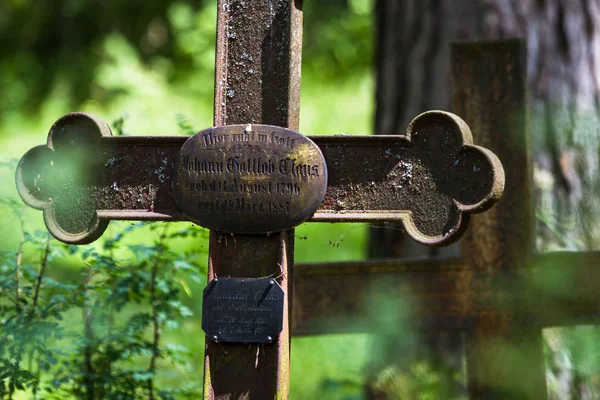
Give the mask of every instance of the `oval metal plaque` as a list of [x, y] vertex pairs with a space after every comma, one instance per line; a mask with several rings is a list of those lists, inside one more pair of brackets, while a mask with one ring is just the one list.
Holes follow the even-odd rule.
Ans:
[[324, 197], [327, 185], [327, 170], [324, 158], [319, 148], [307, 137], [297, 132], [280, 127], [265, 125], [229, 125], [200, 131], [185, 142], [177, 157], [173, 191], [176, 204], [189, 219], [200, 225], [213, 230], [232, 233], [253, 234], [275, 232], [289, 229], [303, 222], [315, 213]]
[[284, 297], [284, 292], [276, 281], [270, 278], [214, 278], [204, 290], [202, 318], [202, 327], [207, 336], [212, 340], [218, 342], [259, 343], [272, 343], [283, 329]]

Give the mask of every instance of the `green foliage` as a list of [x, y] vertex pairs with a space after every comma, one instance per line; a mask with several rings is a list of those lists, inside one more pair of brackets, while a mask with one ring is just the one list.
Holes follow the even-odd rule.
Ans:
[[[39, 111], [44, 102], [59, 88], [68, 109], [78, 108], [92, 96], [100, 103], [106, 103], [123, 92], [106, 84], [97, 75], [112, 58], [105, 51], [106, 43], [118, 37], [131, 44], [131, 57], [139, 60], [146, 67], [158, 72], [166, 81], [198, 96], [212, 93], [211, 75], [214, 67], [214, 49], [216, 10], [215, 1], [180, 0], [173, 2], [157, 1], [121, 0], [102, 2], [90, 0], [48, 1], [18, 0], [0, 1], [0, 46], [3, 51], [0, 68], [3, 72], [0, 76], [0, 116], [9, 112], [32, 113]], [[306, 65], [305, 72], [325, 75], [327, 79], [363, 73], [371, 68], [371, 36], [369, 12], [373, 0], [337, 0], [333, 1], [306, 1], [304, 7], [306, 23], [304, 57], [312, 61]], [[202, 70], [209, 79], [195, 79]]]
[[170, 10], [182, 3], [194, 10], [201, 9], [203, 1], [189, 1], [174, 3], [162, 1], [121, 1], [99, 2], [92, 0], [58, 1], [9, 0], [0, 2], [0, 45], [4, 51], [0, 67], [4, 71], [0, 78], [0, 89], [10, 89], [9, 93], [0, 100], [0, 112], [7, 109], [36, 110], [59, 82], [65, 86], [71, 106], [77, 106], [93, 91], [99, 89], [93, 80], [97, 66], [101, 63], [102, 54], [99, 50], [105, 38], [115, 32], [120, 32], [129, 42], [138, 44], [137, 55], [145, 62], [154, 62], [159, 58], [167, 58], [180, 65], [192, 64], [189, 54], [180, 51], [173, 38], [175, 28], [167, 19]]
[[582, 326], [569, 328], [552, 328], [544, 331], [545, 344], [544, 349], [546, 364], [548, 390], [550, 399], [560, 399], [569, 396], [576, 399], [581, 398], [598, 398], [600, 394], [600, 329], [596, 326]]
[[[204, 251], [182, 252], [173, 250], [171, 242], [188, 238], [205, 238], [207, 231], [193, 225], [180, 226], [178, 230], [168, 224], [122, 224], [119, 230], [105, 237], [100, 246], [69, 246], [56, 243], [45, 232], [39, 231], [27, 233], [27, 215], [20, 201], [3, 199], [3, 203], [16, 212], [21, 224], [21, 238], [17, 252], [4, 251], [0, 253], [0, 390], [0, 399], [13, 399], [17, 392], [26, 391], [34, 398], [55, 399], [74, 398], [97, 399], [175, 399], [198, 398], [202, 385], [198, 378], [187, 385], [168, 386], [169, 371], [163, 371], [163, 365], [189, 370], [191, 354], [184, 345], [164, 341], [163, 331], [175, 329], [194, 313], [181, 301], [182, 292], [190, 292], [188, 281], [202, 281], [206, 275], [206, 269], [194, 260], [206, 255]], [[81, 267], [62, 279], [53, 279], [48, 266], [58, 267], [70, 259]], [[155, 238], [148, 244], [131, 243], [130, 238], [138, 230], [144, 230]]]
[[[388, 367], [379, 373], [373, 385], [374, 389], [382, 393], [386, 393], [386, 398], [393, 399], [411, 399], [426, 400], [449, 399], [448, 382], [444, 382], [440, 377], [439, 373], [433, 370], [427, 363], [420, 362], [411, 366], [408, 371], [401, 371], [393, 366]], [[455, 377], [458, 382], [464, 381], [464, 377], [459, 376]]]
[[371, 13], [374, 1], [370, 0], [347, 0], [323, 1], [313, 0], [304, 2], [304, 24], [303, 57], [311, 62], [303, 64], [303, 73], [320, 76], [324, 79], [334, 79], [338, 81], [346, 79], [350, 76], [365, 74], [372, 69], [373, 61], [372, 51], [373, 47], [372, 17]]

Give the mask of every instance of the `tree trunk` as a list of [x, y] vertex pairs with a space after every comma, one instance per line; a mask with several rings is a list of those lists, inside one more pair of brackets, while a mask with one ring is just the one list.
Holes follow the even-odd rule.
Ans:
[[[537, 216], [537, 248], [541, 251], [557, 249], [585, 250], [598, 247], [600, 236], [600, 202], [595, 199], [600, 183], [598, 148], [598, 100], [600, 81], [600, 2], [596, 0], [403, 0], [397, 1], [377, 0], [375, 8], [376, 26], [376, 55], [377, 77], [375, 131], [379, 134], [402, 134], [412, 118], [429, 109], [450, 110], [449, 42], [463, 40], [500, 39], [519, 37], [527, 39], [531, 127], [534, 156]], [[419, 337], [420, 346], [393, 338], [377, 338], [375, 354], [384, 355], [371, 366], [371, 375], [393, 364], [402, 371], [417, 360], [425, 359], [441, 371], [449, 371], [462, 365], [461, 337], [447, 333]], [[412, 243], [397, 226], [385, 224], [371, 229], [369, 252], [371, 258], [414, 256], [457, 255], [458, 246], [435, 251]], [[389, 398], [374, 390], [372, 381], [369, 385], [373, 398]]]
[[[481, 13], [479, 6], [475, 7], [468, 1], [438, 0], [405, 0], [395, 1], [377, 0], [375, 9], [377, 86], [376, 96], [375, 133], [380, 134], [403, 134], [411, 120], [422, 112], [434, 109], [449, 110], [450, 106], [449, 66], [450, 58], [449, 42], [458, 40], [478, 38], [478, 19]], [[415, 243], [406, 237], [399, 226], [392, 224], [384, 224], [371, 230], [369, 252], [370, 258], [380, 258], [431, 255], [458, 255], [458, 246], [448, 249], [431, 249]]]

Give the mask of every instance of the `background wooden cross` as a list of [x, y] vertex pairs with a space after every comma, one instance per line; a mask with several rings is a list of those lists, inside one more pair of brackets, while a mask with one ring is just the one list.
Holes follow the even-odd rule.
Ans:
[[[357, 333], [396, 334], [401, 330], [465, 332], [466, 363], [469, 397], [473, 399], [508, 398], [546, 399], [546, 370], [543, 352], [542, 328], [580, 324], [597, 324], [600, 318], [600, 280], [596, 271], [600, 261], [600, 252], [564, 252], [536, 254], [534, 250], [534, 222], [532, 194], [532, 170], [526, 109], [526, 60], [524, 42], [517, 40], [508, 41], [454, 44], [452, 51], [453, 109], [464, 116], [477, 134], [476, 139], [497, 154], [505, 167], [506, 185], [503, 197], [491, 211], [475, 217], [462, 243], [463, 257], [451, 259], [351, 262], [296, 265], [293, 285], [294, 299], [292, 333], [299, 336], [332, 333]], [[373, 312], [382, 301], [394, 309], [394, 313]]]
[[[473, 145], [470, 130], [459, 117], [444, 112], [430, 112], [417, 117], [401, 137], [313, 137], [326, 158], [329, 180], [324, 201], [311, 221], [402, 221], [410, 235], [420, 243], [445, 244], [457, 239], [467, 226], [469, 214], [490, 208], [501, 194], [504, 183], [503, 170], [496, 157], [487, 150]], [[47, 228], [60, 240], [70, 243], [88, 243], [100, 237], [110, 219], [175, 221], [188, 219], [173, 202], [172, 179], [179, 150], [188, 137], [112, 137], [107, 124], [87, 114], [73, 113], [59, 119], [50, 130], [47, 145], [34, 148], [23, 157], [17, 171], [18, 192], [29, 205], [43, 210]], [[230, 129], [244, 131], [246, 124], [267, 124], [297, 129], [300, 84], [301, 10], [293, 1], [259, 1], [253, 2], [218, 1], [217, 61], [215, 84], [215, 126], [241, 124]], [[205, 398], [286, 398], [288, 391], [289, 354], [289, 296], [285, 296], [283, 332], [272, 345], [221, 344], [207, 339], [205, 358]], [[293, 258], [293, 233], [292, 229], [267, 235], [236, 235], [228, 242], [220, 232], [210, 232], [209, 280], [217, 277], [276, 277], [284, 292], [288, 294]]]

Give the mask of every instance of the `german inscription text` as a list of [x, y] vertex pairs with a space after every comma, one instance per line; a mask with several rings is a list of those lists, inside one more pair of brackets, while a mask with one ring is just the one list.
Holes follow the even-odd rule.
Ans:
[[174, 197], [179, 208], [194, 222], [214, 230], [236, 233], [263, 233], [279, 231], [294, 227], [308, 218], [317, 210], [324, 196], [327, 183], [327, 170], [321, 150], [308, 138], [296, 132], [279, 127], [263, 125], [231, 125], [202, 131], [192, 137], [183, 145], [178, 157], [174, 182]]

